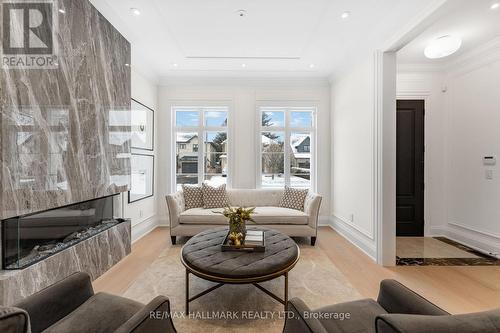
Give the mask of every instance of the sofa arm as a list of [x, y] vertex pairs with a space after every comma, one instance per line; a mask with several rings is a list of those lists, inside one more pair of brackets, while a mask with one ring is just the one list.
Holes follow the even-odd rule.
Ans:
[[185, 205], [184, 196], [182, 190], [177, 192], [166, 196], [166, 201], [168, 210], [170, 227], [171, 229], [179, 224], [179, 217], [181, 213], [185, 210]]
[[317, 229], [319, 214], [322, 198], [323, 197], [318, 194], [310, 191], [307, 195], [304, 204], [304, 212], [308, 215], [309, 219], [309, 226], [315, 229]]
[[427, 315], [448, 315], [449, 313], [440, 308], [405, 286], [395, 280], [388, 279], [381, 281], [380, 288], [377, 302], [389, 313]]
[[116, 330], [115, 333], [175, 333], [176, 331], [171, 318], [169, 298], [162, 296], [157, 296], [142, 309]]
[[318, 319], [307, 315], [311, 311], [305, 303], [301, 299], [297, 298], [294, 298], [288, 301], [288, 312], [286, 316], [285, 325], [282, 333], [327, 333], [327, 330], [323, 326]]
[[58, 282], [26, 298], [14, 306], [24, 310], [29, 314], [32, 332], [40, 332], [52, 325], [76, 309], [91, 297], [94, 293], [90, 277], [87, 273], [79, 272], [73, 274]]

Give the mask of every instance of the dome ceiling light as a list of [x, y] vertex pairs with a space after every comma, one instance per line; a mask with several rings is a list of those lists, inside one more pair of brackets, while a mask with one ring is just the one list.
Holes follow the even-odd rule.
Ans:
[[446, 57], [454, 53], [460, 49], [462, 42], [461, 38], [454, 36], [448, 35], [443, 36], [433, 40], [428, 44], [424, 51], [425, 56], [430, 59], [437, 59]]

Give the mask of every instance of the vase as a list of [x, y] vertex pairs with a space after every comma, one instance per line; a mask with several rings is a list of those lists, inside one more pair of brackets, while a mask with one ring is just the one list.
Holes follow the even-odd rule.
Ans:
[[241, 218], [233, 217], [235, 218], [230, 218], [229, 223], [229, 229], [230, 233], [241, 233], [244, 237], [246, 234], [246, 225], [245, 221], [240, 219]]

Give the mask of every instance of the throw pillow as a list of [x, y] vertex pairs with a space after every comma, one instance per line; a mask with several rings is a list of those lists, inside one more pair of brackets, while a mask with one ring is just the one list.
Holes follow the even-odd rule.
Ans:
[[182, 186], [184, 197], [185, 204], [185, 208], [186, 210], [194, 208], [203, 207], [203, 196], [202, 187], [195, 185], [183, 184]]
[[204, 208], [218, 208], [227, 207], [228, 203], [228, 198], [226, 190], [226, 186], [227, 185], [223, 184], [217, 187], [213, 187], [203, 182], [202, 187]]
[[309, 190], [307, 189], [302, 189], [292, 188], [288, 186], [285, 186], [285, 190], [282, 198], [280, 203], [280, 207], [288, 208], [303, 211], [304, 209], [304, 203]]

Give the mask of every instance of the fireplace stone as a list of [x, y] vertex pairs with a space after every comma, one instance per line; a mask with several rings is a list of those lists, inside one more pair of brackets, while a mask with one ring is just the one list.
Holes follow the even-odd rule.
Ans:
[[10, 305], [64, 278], [77, 271], [87, 272], [93, 280], [101, 275], [131, 252], [131, 221], [128, 219], [96, 235], [82, 241], [51, 256], [24, 269], [16, 270], [0, 270], [0, 305]]

